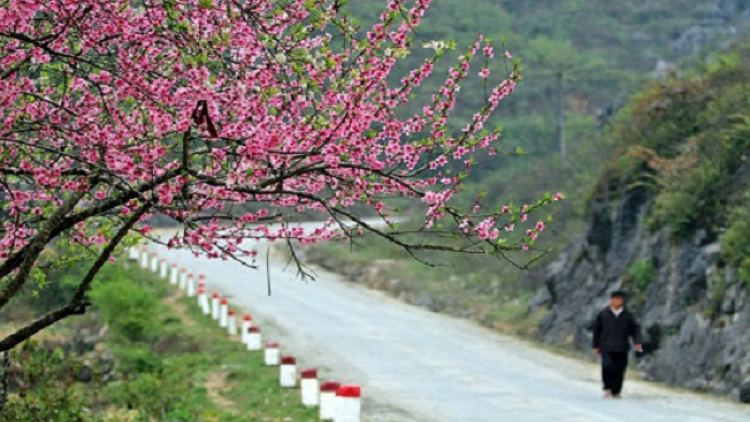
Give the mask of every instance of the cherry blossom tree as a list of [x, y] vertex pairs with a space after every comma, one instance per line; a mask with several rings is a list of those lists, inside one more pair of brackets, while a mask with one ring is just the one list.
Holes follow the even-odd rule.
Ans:
[[[90, 304], [86, 294], [97, 272], [123, 248], [150, 234], [148, 219], [161, 214], [181, 224], [184, 230], [165, 241], [171, 248], [188, 248], [209, 258], [238, 260], [253, 266], [253, 240], [312, 243], [369, 234], [384, 237], [415, 256], [423, 250], [484, 254], [507, 258], [507, 252], [531, 249], [544, 224], [529, 217], [537, 209], [561, 197], [546, 196], [530, 206], [493, 205], [479, 199], [464, 208], [457, 199], [475, 154], [495, 154], [499, 131], [485, 128], [490, 116], [521, 78], [508, 53], [495, 55], [492, 44], [479, 36], [450, 67], [442, 87], [413, 115], [405, 111], [419, 85], [434, 73], [435, 65], [452, 43], [420, 39], [415, 31], [431, 0], [389, 0], [377, 24], [363, 32], [341, 9], [338, 0], [0, 0], [0, 289], [0, 310], [44, 269], [44, 250], [60, 242], [77, 251], [77, 265], [89, 265], [70, 303], [37, 319], [0, 341], [0, 351], [5, 351], [65, 317], [84, 313]], [[462, 81], [470, 77], [485, 79], [485, 105], [467, 122], [455, 122], [450, 117]], [[408, 198], [421, 206], [423, 223], [419, 229], [399, 229], [388, 202], [394, 198]], [[396, 63], [415, 48], [432, 52], [420, 67], [396, 75]], [[302, 216], [322, 216], [326, 223], [312, 230], [292, 223]], [[354, 208], [381, 218], [387, 225], [375, 225]]]

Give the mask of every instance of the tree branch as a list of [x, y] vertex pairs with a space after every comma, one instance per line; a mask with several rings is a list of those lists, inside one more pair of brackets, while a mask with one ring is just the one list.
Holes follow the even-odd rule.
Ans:
[[90, 301], [85, 299], [85, 295], [95, 277], [130, 230], [147, 211], [151, 205], [144, 205], [133, 214], [118, 231], [100, 254], [80, 283], [70, 303], [39, 318], [0, 341], [0, 352], [7, 351], [44, 329], [69, 316], [85, 314], [87, 308], [91, 305]]

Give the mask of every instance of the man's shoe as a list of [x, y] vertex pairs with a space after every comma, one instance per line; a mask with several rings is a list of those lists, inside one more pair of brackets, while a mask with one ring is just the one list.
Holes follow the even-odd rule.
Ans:
[[616, 399], [620, 399], [623, 397], [619, 394], [615, 394], [611, 396], [613, 397], [612, 398]]
[[604, 398], [608, 398], [613, 397], [611, 390], [605, 390], [604, 393]]

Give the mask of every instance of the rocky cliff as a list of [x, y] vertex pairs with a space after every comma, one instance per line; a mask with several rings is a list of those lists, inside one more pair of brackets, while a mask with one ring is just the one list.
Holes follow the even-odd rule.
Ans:
[[750, 402], [750, 290], [737, 274], [737, 270], [723, 264], [720, 239], [700, 229], [692, 237], [677, 239], [664, 228], [653, 227], [645, 221], [654, 200], [649, 190], [643, 188], [603, 187], [591, 205], [586, 229], [583, 236], [573, 242], [560, 257], [546, 268], [545, 286], [530, 303], [532, 308], [549, 307], [549, 312], [539, 326], [538, 339], [546, 343], [588, 349], [591, 341], [591, 323], [596, 313], [607, 303], [609, 292], [622, 288], [631, 294], [629, 306], [636, 312], [642, 325], [646, 355], [637, 365], [646, 377], [673, 385], [731, 396], [744, 402]]

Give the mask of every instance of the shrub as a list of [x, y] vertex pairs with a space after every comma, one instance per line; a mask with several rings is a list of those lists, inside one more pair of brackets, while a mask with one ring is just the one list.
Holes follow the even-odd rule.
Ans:
[[47, 350], [34, 341], [30, 341], [11, 352], [11, 361], [20, 366], [21, 372], [13, 377], [16, 387], [11, 393], [6, 404], [0, 413], [0, 420], [19, 422], [94, 422], [99, 420], [92, 416], [88, 407], [90, 400], [81, 388], [74, 385], [74, 377], [80, 368], [61, 349]]
[[97, 280], [91, 293], [94, 304], [106, 304], [106, 306], [97, 306], [110, 328], [120, 339], [130, 343], [137, 342], [152, 342], [157, 338], [161, 329], [158, 317], [161, 313], [161, 304], [153, 292], [117, 271]]
[[626, 271], [623, 280], [624, 284], [632, 285], [637, 292], [645, 293], [650, 283], [655, 279], [657, 272], [653, 262], [649, 257], [632, 262]]

